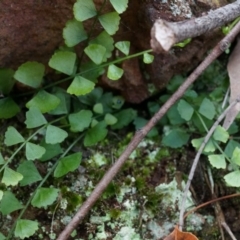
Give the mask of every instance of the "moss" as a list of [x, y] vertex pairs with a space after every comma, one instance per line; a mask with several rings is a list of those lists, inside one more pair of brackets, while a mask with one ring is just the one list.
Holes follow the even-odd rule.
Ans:
[[102, 196], [103, 199], [105, 199], [115, 196], [119, 191], [119, 186], [117, 185], [113, 182], [111, 182], [107, 187]]
[[66, 199], [67, 205], [66, 210], [69, 212], [73, 212], [76, 208], [78, 206], [83, 202], [82, 196], [77, 193], [75, 193], [69, 190], [69, 188], [65, 186], [63, 186], [62, 188], [61, 186], [61, 191], [62, 199]]
[[111, 218], [114, 219], [118, 219], [119, 218], [121, 214], [121, 210], [117, 209], [110, 209], [108, 212]]
[[76, 207], [80, 205], [83, 201], [82, 197], [81, 196], [81, 195], [71, 192], [67, 192], [69, 193], [66, 196], [66, 198], [68, 203], [67, 207], [67, 211], [72, 212], [76, 209]]
[[142, 177], [138, 176], [139, 177], [136, 177], [135, 185], [138, 191], [140, 191], [146, 188], [146, 179]]

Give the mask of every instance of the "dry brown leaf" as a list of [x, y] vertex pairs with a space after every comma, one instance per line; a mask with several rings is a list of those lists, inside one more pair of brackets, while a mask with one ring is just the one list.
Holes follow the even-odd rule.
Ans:
[[[230, 80], [230, 103], [235, 100], [236, 100], [240, 93], [240, 41], [238, 37], [238, 41], [237, 44], [234, 49], [229, 58], [229, 61], [227, 67]], [[237, 103], [234, 107], [233, 106], [227, 114], [224, 121], [223, 126], [226, 130], [228, 129], [238, 114], [240, 110], [240, 103]]]
[[176, 226], [173, 232], [164, 239], [165, 240], [198, 240], [198, 238], [196, 236], [189, 232], [183, 232], [178, 229], [178, 226]]

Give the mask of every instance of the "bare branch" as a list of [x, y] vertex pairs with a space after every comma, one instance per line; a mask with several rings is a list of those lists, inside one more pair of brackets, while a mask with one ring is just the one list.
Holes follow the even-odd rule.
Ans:
[[151, 35], [152, 37], [151, 42], [151, 46], [154, 51], [158, 52], [163, 50], [167, 51], [175, 44], [184, 40], [185, 39], [194, 37], [199, 36], [216, 28], [225, 25], [239, 16], [240, 16], [240, 0], [215, 10], [210, 10], [206, 16], [191, 19], [186, 21], [174, 22], [170, 22], [160, 19], [156, 20], [151, 31]]

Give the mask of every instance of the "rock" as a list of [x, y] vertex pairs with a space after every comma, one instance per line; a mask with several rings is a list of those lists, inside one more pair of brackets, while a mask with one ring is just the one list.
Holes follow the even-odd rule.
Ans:
[[27, 61], [38, 61], [46, 64], [53, 53], [63, 42], [62, 34], [62, 30], [67, 20], [72, 18], [72, 7], [75, 1], [73, 0], [20, 0], [22, 1], [14, 0], [2, 0], [0, 3], [0, 20], [1, 24], [0, 31], [0, 67], [10, 67], [16, 69], [21, 64]]
[[[14, 0], [2, 0], [0, 3], [0, 67], [17, 69], [18, 66], [27, 61], [37, 61], [47, 65], [49, 59], [57, 48], [63, 45], [62, 31], [67, 21], [73, 18], [72, 9], [75, 0], [24, 0], [20, 1]], [[164, 88], [173, 75], [185, 72], [190, 70], [198, 64], [203, 58], [205, 54], [219, 39], [221, 35], [217, 32], [202, 36], [193, 40], [185, 49], [175, 48], [168, 53], [157, 55], [156, 53], [154, 63], [150, 66], [142, 65], [142, 58], [126, 61], [122, 65], [126, 72], [120, 81], [113, 82], [108, 80], [103, 75], [102, 85], [118, 90], [123, 94], [127, 101], [134, 103], [138, 103], [149, 97], [148, 88], [148, 83], [154, 83], [155, 87], [159, 89]], [[206, 8], [202, 8], [195, 5], [191, 5], [192, 1], [175, 1], [170, 4], [162, 1], [148, 0], [143, 1], [135, 0], [129, 0], [129, 6], [126, 12], [121, 15], [121, 24], [118, 32], [114, 37], [116, 41], [121, 40], [129, 40], [131, 43], [131, 52], [134, 53], [145, 50], [150, 48], [150, 30], [156, 18], [161, 18], [172, 21], [179, 21], [202, 14]], [[96, 24], [92, 38], [102, 31], [101, 24]], [[113, 10], [108, 0], [102, 12], [108, 12]], [[83, 49], [84, 44], [81, 44], [75, 48], [79, 56]], [[93, 0], [99, 10], [104, 0]], [[92, 20], [89, 20], [83, 23], [88, 30], [90, 28]], [[147, 73], [149, 79], [144, 78]]]

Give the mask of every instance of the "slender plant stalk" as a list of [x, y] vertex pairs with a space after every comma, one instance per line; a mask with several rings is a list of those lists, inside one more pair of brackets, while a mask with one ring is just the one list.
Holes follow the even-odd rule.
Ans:
[[[84, 70], [65, 78], [60, 80], [53, 83], [51, 83], [43, 87], [42, 89], [47, 89], [55, 86], [59, 84], [70, 80], [77, 76], [81, 76], [81, 75], [86, 73], [92, 71], [103, 68], [107, 67], [111, 64], [115, 64], [120, 63], [126, 60], [141, 56], [145, 54], [146, 53], [150, 53], [154, 51], [152, 49], [148, 49], [134, 54], [129, 55], [124, 57], [118, 58], [110, 62], [105, 63], [89, 69]], [[35, 92], [36, 91], [28, 91], [30, 92], [18, 94], [17, 97], [21, 97], [27, 95], [28, 95]]]
[[47, 127], [49, 125], [55, 122], [57, 122], [66, 117], [64, 116], [65, 117], [61, 117], [50, 122], [46, 124], [40, 128], [34, 133], [23, 142], [19, 147], [11, 156], [4, 164], [1, 168], [0, 171], [0, 173], [4, 170], [7, 165], [13, 160], [16, 155], [26, 144], [28, 142], [35, 136], [43, 129]]
[[[15, 220], [14, 224], [9, 232], [7, 237], [6, 240], [8, 240], [12, 239], [13, 232], [16, 226], [18, 220], [20, 220], [27, 209], [36, 193], [37, 189], [38, 189], [43, 186], [43, 185], [58, 165], [59, 161], [57, 160], [55, 163], [42, 180], [36, 188], [34, 192], [28, 200], [28, 201], [23, 208], [18, 216], [17, 220]], [[59, 158], [60, 159], [66, 156], [66, 155], [75, 145], [78, 141], [82, 139], [84, 135], [82, 134], [77, 138], [75, 139], [73, 143], [71, 143], [71, 144]]]
[[[84, 48], [86, 47], [90, 40], [92, 36], [95, 29], [96, 23], [98, 22], [98, 18], [106, 4], [106, 0], [104, 0], [104, 1], [101, 5], [101, 6], [94, 19], [88, 35], [88, 37], [86, 41], [85, 47]], [[79, 66], [80, 68], [81, 64], [84, 54], [84, 52], [82, 49], [82, 51], [79, 58]]]

